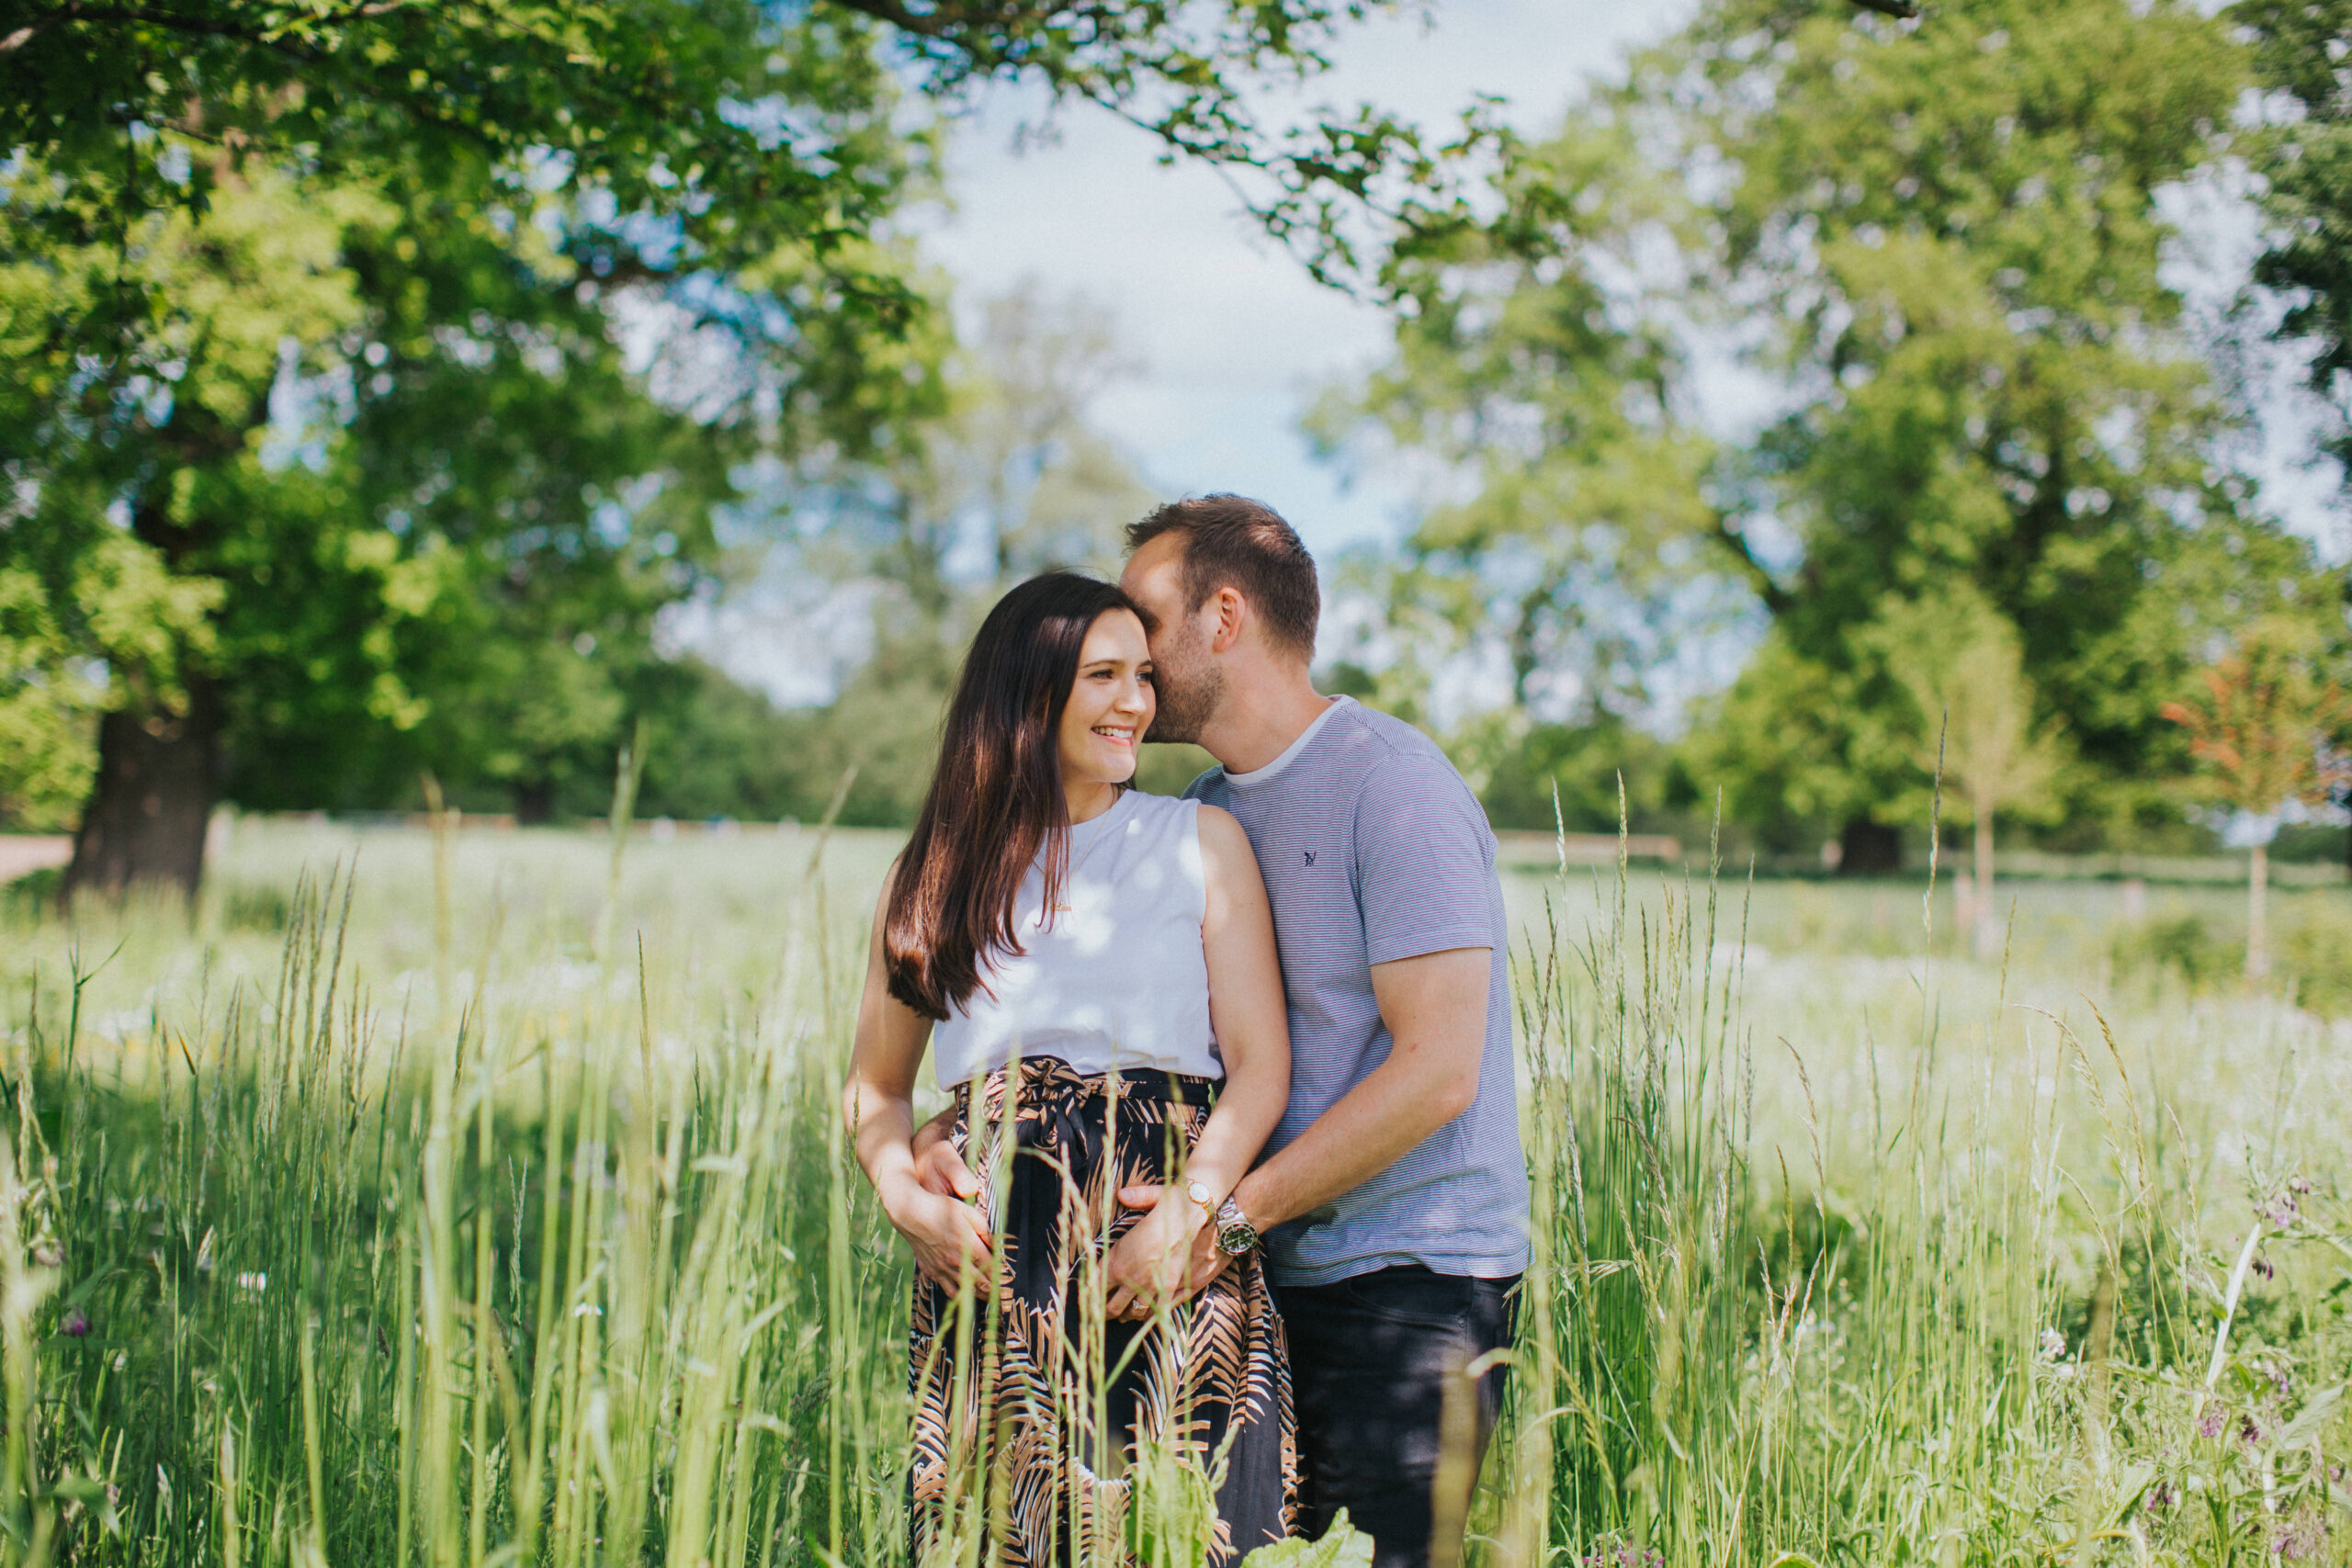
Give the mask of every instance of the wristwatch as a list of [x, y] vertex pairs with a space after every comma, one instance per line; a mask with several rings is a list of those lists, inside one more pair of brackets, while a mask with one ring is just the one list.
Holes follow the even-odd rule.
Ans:
[[1229, 1195], [1220, 1202], [1216, 1201], [1208, 1188], [1197, 1179], [1187, 1184], [1187, 1195], [1203, 1209], [1215, 1227], [1215, 1239], [1218, 1249], [1229, 1257], [1240, 1257], [1257, 1247], [1261, 1241], [1258, 1231], [1249, 1220], [1235, 1198]]

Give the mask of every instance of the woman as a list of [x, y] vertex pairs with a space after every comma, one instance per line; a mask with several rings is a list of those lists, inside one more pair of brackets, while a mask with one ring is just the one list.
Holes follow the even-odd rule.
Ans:
[[[1290, 1077], [1286, 1019], [1270, 910], [1246, 835], [1224, 811], [1128, 789], [1156, 706], [1144, 624], [1116, 587], [1065, 572], [1023, 582], [995, 605], [973, 642], [950, 707], [933, 784], [877, 908], [844, 1109], [863, 1167], [918, 1265], [910, 1355], [917, 1416], [910, 1508], [914, 1561], [967, 1560], [956, 1546], [986, 1529], [1001, 1562], [1021, 1568], [1119, 1559], [1143, 1529], [1165, 1539], [1172, 1486], [1155, 1489], [1157, 1522], [1130, 1517], [1137, 1474], [1220, 1476], [1207, 1519], [1204, 1480], [1193, 1485], [1207, 1558], [1224, 1563], [1289, 1531], [1296, 1488], [1289, 1374], [1280, 1325], [1247, 1223], [1226, 1201], [1283, 1113]], [[983, 1185], [971, 1202], [927, 1189], [913, 1153], [912, 1085], [927, 1043], [955, 1103], [951, 1142]], [[1189, 1303], [1177, 1301], [1203, 1227], [1235, 1261]], [[1122, 1213], [1112, 1198], [1123, 1184], [1163, 1183], [1164, 1197], [1148, 1214]]]

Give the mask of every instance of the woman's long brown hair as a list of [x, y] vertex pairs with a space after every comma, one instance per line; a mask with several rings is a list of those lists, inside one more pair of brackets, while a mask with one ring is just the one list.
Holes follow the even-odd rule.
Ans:
[[1046, 908], [1054, 907], [1067, 869], [1069, 814], [1059, 767], [1058, 731], [1089, 629], [1108, 610], [1140, 611], [1116, 586], [1066, 571], [1033, 578], [1008, 592], [987, 615], [967, 654], [947, 716], [937, 767], [890, 890], [882, 934], [888, 993], [922, 1016], [943, 1021], [985, 985], [981, 973], [989, 952], [1022, 953], [1014, 927], [1018, 891], [1031, 866], [1043, 855]]

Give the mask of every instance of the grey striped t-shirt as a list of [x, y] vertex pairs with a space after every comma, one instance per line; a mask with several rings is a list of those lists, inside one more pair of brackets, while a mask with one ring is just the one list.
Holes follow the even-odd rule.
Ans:
[[1214, 769], [1193, 781], [1186, 795], [1232, 812], [1249, 835], [1270, 897], [1287, 997], [1293, 1061], [1290, 1101], [1265, 1153], [1279, 1151], [1385, 1060], [1392, 1043], [1372, 990], [1371, 965], [1451, 949], [1490, 948], [1492, 976], [1478, 1090], [1473, 1106], [1385, 1170], [1318, 1213], [1273, 1229], [1266, 1242], [1273, 1280], [1283, 1284], [1320, 1284], [1397, 1264], [1419, 1263], [1442, 1273], [1501, 1279], [1527, 1267], [1529, 1193], [1519, 1132], [1509, 977], [1509, 941], [1492, 833], [1473, 793], [1438, 747], [1412, 726], [1340, 697], [1277, 761], [1248, 775]]

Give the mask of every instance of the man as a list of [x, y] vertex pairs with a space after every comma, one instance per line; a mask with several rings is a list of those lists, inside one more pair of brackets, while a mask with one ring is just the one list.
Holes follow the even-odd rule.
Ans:
[[[1186, 793], [1233, 813], [1249, 834], [1271, 898], [1289, 1008], [1293, 1071], [1288, 1110], [1257, 1166], [1228, 1196], [1262, 1238], [1293, 1359], [1305, 1534], [1320, 1537], [1340, 1507], [1375, 1541], [1377, 1568], [1426, 1564], [1438, 1529], [1458, 1545], [1467, 1496], [1501, 1394], [1498, 1370], [1480, 1379], [1471, 1463], [1448, 1468], [1450, 1496], [1438, 1496], [1447, 1390], [1468, 1363], [1510, 1340], [1513, 1290], [1527, 1263], [1528, 1192], [1517, 1120], [1505, 919], [1491, 831], [1473, 794], [1436, 745], [1408, 724], [1313, 689], [1309, 673], [1320, 603], [1314, 564], [1294, 530], [1268, 506], [1216, 494], [1167, 504], [1131, 527], [1123, 586], [1145, 612], [1159, 705], [1150, 739], [1198, 742], [1220, 762]], [[1202, 1230], [1187, 1287], [1197, 1290], [1225, 1263], [1216, 1224]], [[1157, 1201], [1158, 1189], [1128, 1188], [1120, 1197], [1133, 1207]]]

